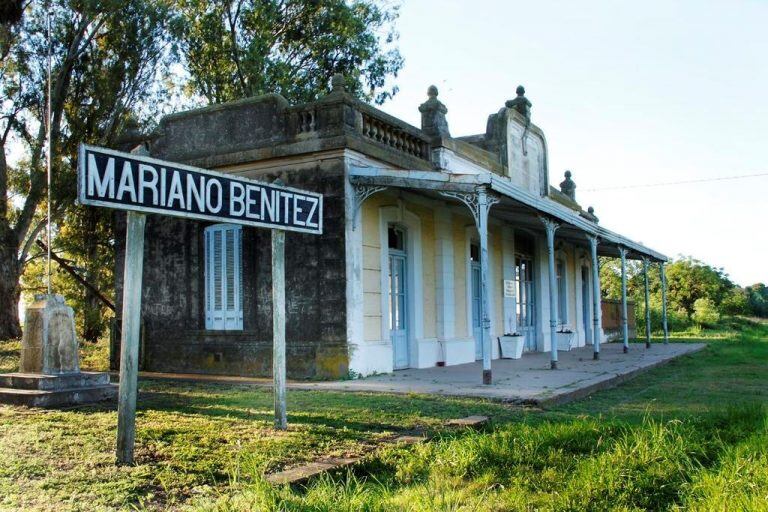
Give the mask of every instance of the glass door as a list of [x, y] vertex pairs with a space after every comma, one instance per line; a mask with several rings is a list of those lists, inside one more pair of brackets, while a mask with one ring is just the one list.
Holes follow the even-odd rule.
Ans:
[[472, 329], [473, 335], [475, 342], [475, 360], [482, 359], [483, 355], [482, 340], [481, 300], [481, 272], [479, 262], [472, 261], [470, 266], [471, 270], [471, 285]]
[[582, 295], [582, 320], [584, 328], [585, 338], [585, 344], [588, 344], [592, 342], [591, 326], [589, 315], [590, 306], [589, 285], [589, 271], [587, 267], [583, 266], [581, 269]]
[[526, 350], [531, 351], [535, 351], [537, 347], [535, 328], [535, 309], [534, 286], [533, 262], [530, 256], [518, 255], [516, 259], [515, 278], [516, 276], [516, 293], [517, 301], [516, 306], [517, 326], [519, 333], [525, 336]]
[[403, 369], [410, 367], [407, 304], [407, 257], [404, 244], [405, 238], [403, 230], [392, 227], [389, 234], [389, 319], [390, 335], [393, 351], [393, 363], [394, 369]]

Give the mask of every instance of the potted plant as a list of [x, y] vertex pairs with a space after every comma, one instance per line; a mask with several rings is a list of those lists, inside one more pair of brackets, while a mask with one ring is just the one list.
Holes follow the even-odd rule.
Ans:
[[525, 343], [525, 338], [522, 334], [515, 332], [510, 333], [506, 333], [498, 338], [500, 347], [501, 358], [516, 359], [520, 359], [522, 356], [523, 350]]
[[557, 346], [558, 351], [569, 351], [572, 347], [572, 343], [574, 336], [573, 331], [566, 327], [562, 327], [556, 332]]

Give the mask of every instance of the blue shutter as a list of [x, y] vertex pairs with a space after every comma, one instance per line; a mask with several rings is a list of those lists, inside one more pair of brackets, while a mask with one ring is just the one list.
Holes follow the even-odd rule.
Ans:
[[243, 326], [242, 285], [242, 228], [236, 225], [221, 224], [207, 227], [205, 233], [206, 329], [221, 330], [241, 330]]

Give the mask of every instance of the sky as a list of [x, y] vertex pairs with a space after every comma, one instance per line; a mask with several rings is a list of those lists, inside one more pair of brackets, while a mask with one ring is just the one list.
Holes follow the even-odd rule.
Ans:
[[[400, 34], [399, 47], [406, 64], [395, 81], [401, 91], [381, 109], [419, 127], [418, 105], [424, 101], [429, 84], [438, 86], [453, 137], [484, 132], [488, 115], [498, 111], [522, 83], [532, 104], [532, 122], [542, 128], [548, 140], [551, 183], [558, 185], [566, 169], [572, 170], [579, 204], [594, 207], [602, 225], [672, 257], [686, 254], [723, 269], [741, 286], [768, 281], [768, 176], [670, 186], [644, 187], [640, 185], [768, 173], [768, 1], [684, 1], [606, 2], [402, 0], [397, 26]], [[633, 187], [615, 190], [597, 190], [611, 187]]]

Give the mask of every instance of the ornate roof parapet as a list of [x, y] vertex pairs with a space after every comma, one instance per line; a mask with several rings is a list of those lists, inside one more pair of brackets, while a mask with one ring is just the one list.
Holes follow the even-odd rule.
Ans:
[[[284, 156], [347, 147], [399, 167], [412, 169], [435, 170], [432, 160], [432, 141], [437, 138], [358, 99], [349, 90], [349, 80], [339, 73], [330, 80], [330, 92], [317, 101], [291, 105], [280, 95], [269, 94], [201, 108], [164, 117], [156, 133], [152, 134], [152, 155], [202, 167], [212, 168]], [[127, 149], [146, 139], [134, 137], [127, 141], [132, 143]]]
[[572, 174], [570, 170], [566, 170], [564, 174], [565, 180], [559, 184], [560, 191], [571, 199], [571, 200], [576, 201], [575, 196], [576, 184], [571, 178]]
[[421, 127], [423, 132], [431, 136], [439, 136], [450, 137], [448, 125], [446, 118], [447, 108], [444, 104], [437, 99], [439, 93], [436, 86], [432, 85], [428, 88], [427, 94], [429, 99], [418, 107], [421, 114]]
[[498, 154], [502, 165], [508, 166], [507, 141], [507, 121], [508, 117], [520, 116], [519, 123], [524, 127], [523, 140], [523, 152], [527, 155], [527, 149], [525, 146], [525, 140], [531, 127], [531, 113], [530, 111], [532, 104], [525, 96], [525, 88], [521, 85], [516, 88], [516, 98], [505, 101], [505, 106], [496, 113], [489, 116], [487, 122], [485, 138], [485, 149]]

